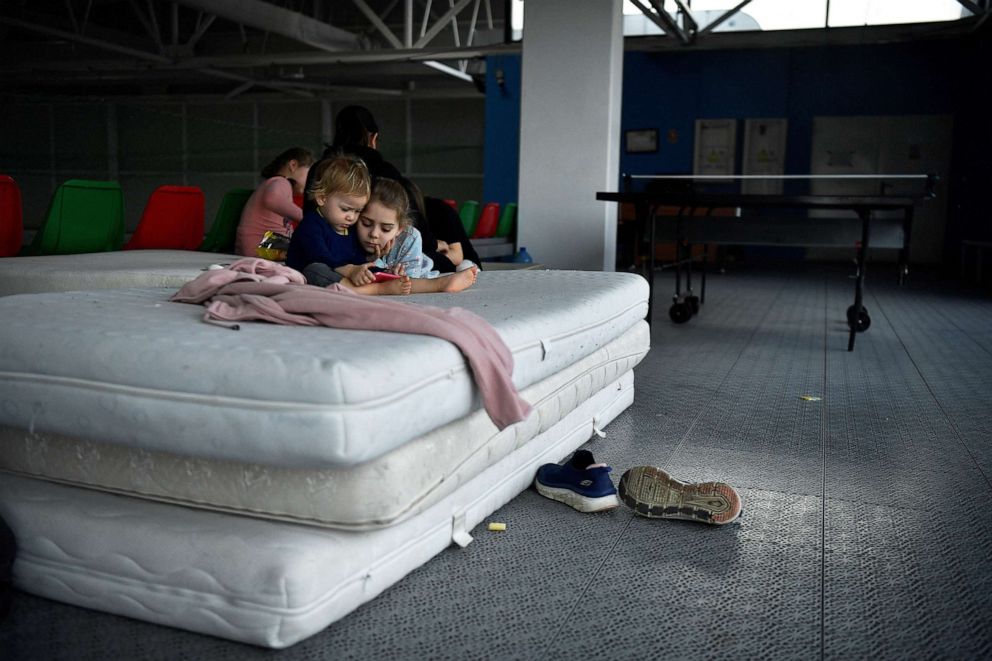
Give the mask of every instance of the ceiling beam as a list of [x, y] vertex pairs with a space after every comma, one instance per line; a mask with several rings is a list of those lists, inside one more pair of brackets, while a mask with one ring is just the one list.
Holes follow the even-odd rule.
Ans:
[[469, 4], [473, 0], [459, 0], [444, 13], [427, 32], [414, 43], [414, 48], [420, 48], [424, 46], [428, 43], [443, 30], [448, 22], [454, 19], [457, 14]]
[[721, 24], [741, 11], [741, 10], [753, 0], [743, 0], [733, 8], [727, 11], [715, 20], [710, 23], [698, 33], [700, 35], [712, 32]]
[[[173, 63], [170, 58], [157, 54], [126, 47], [51, 27], [32, 24], [12, 18], [0, 16], [0, 24], [5, 23], [19, 28], [84, 44], [96, 48], [112, 51], [151, 63], [167, 65]], [[250, 81], [257, 86], [309, 98], [313, 97], [312, 93], [298, 89], [294, 89], [291, 85], [278, 81], [268, 81], [256, 80], [250, 77], [209, 67], [200, 67], [192, 69], [203, 75], [242, 82]]]
[[206, 67], [233, 68], [247, 68], [269, 66], [311, 66], [345, 64], [422, 63], [429, 60], [454, 60], [479, 59], [486, 56], [520, 54], [521, 48], [519, 42], [511, 44], [496, 44], [466, 49], [452, 49], [448, 48], [358, 51], [330, 53], [308, 52], [203, 56], [196, 56], [173, 61], [162, 61], [156, 65], [136, 64], [133, 60], [87, 59], [78, 58], [61, 61], [43, 61], [37, 58], [19, 63], [12, 63], [0, 68], [0, 77], [7, 73], [30, 71], [65, 71], [132, 70], [139, 68], [143, 71], [149, 68], [168, 70], [196, 69]]
[[322, 50], [352, 50], [360, 48], [359, 36], [296, 12], [259, 0], [238, 0], [234, 2], [227, 0], [177, 0], [180, 4], [196, 8], [229, 20], [264, 31], [279, 34]]
[[6, 16], [0, 16], [0, 24], [6, 24], [29, 31], [56, 37], [66, 40], [117, 53], [150, 62], [165, 64], [171, 63], [171, 59], [163, 55], [141, 50], [99, 39], [45, 25], [36, 24]]
[[378, 15], [377, 13], [362, 0], [352, 0], [353, 4], [360, 10], [373, 25], [387, 40], [393, 47], [398, 49], [403, 48], [403, 44], [400, 39], [396, 36]]

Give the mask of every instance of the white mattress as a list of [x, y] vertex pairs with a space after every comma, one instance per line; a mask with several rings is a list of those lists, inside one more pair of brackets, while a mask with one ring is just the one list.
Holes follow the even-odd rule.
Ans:
[[0, 427], [0, 470], [130, 495], [250, 515], [348, 529], [363, 529], [390, 525], [422, 511], [492, 464], [552, 427], [593, 394], [635, 367], [650, 348], [650, 331], [644, 320], [586, 358], [520, 392], [537, 412], [522, 423], [499, 432], [482, 409], [420, 437], [373, 460], [354, 467], [314, 470], [271, 467], [255, 463], [210, 460], [4, 427]]
[[633, 378], [629, 371], [585, 401], [551, 429], [494, 464], [418, 515], [388, 528], [364, 532], [338, 531], [193, 509], [0, 474], [0, 513], [15, 533], [20, 547], [14, 569], [16, 586], [26, 591], [69, 603], [264, 646], [282, 648], [315, 633], [372, 598], [455, 541], [464, 545], [472, 528], [530, 484], [538, 465], [559, 460], [591, 437], [595, 425], [605, 425], [633, 401]]
[[176, 250], [133, 250], [97, 253], [0, 258], [0, 297], [15, 294], [134, 287], [171, 287], [177, 289], [213, 264], [229, 264], [241, 258], [235, 255]]
[[[182, 455], [287, 468], [329, 469], [357, 465], [383, 455], [409, 441], [482, 408], [466, 362], [453, 344], [428, 336], [246, 323], [237, 332], [200, 322], [200, 306], [166, 302], [172, 289], [130, 289], [7, 296], [0, 301], [0, 425]], [[406, 300], [443, 307], [460, 306], [487, 318], [510, 348], [515, 364], [513, 380], [518, 389], [526, 388], [591, 355], [638, 323], [646, 313], [648, 287], [641, 276], [623, 273], [552, 271], [482, 272], [475, 287], [458, 294], [417, 295]]]

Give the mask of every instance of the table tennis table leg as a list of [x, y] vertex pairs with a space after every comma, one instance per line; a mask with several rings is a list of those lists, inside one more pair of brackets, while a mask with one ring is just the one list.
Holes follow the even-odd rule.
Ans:
[[[685, 259], [684, 248], [684, 208], [679, 210], [676, 220], [675, 253], [674, 265], [675, 269], [675, 292], [673, 296], [673, 302], [669, 310], [669, 317], [675, 323], [680, 324], [689, 321], [693, 313], [689, 303], [682, 297], [681, 283], [683, 264]], [[687, 286], [691, 289], [691, 274], [687, 271]]]
[[854, 303], [847, 311], [847, 317], [849, 328], [848, 352], [854, 350], [856, 333], [866, 330], [870, 324], [870, 319], [863, 305], [863, 287], [866, 274], [867, 256], [869, 246], [871, 211], [862, 209], [857, 212], [862, 221], [862, 236], [861, 245], [858, 255], [858, 261]]
[[903, 246], [899, 253], [899, 267], [898, 282], [899, 286], [903, 286], [908, 277], [909, 265], [909, 255], [914, 208], [911, 206], [904, 208], [903, 233]]
[[701, 264], [701, 285], [699, 303], [701, 305], [705, 303], [706, 281], [707, 271], [708, 251], [709, 243], [703, 243], [703, 252]]
[[693, 254], [693, 243], [686, 241], [683, 247], [683, 256], [686, 266], [686, 294], [682, 302], [688, 306], [690, 312], [693, 316], [699, 312], [700, 298], [695, 295], [692, 284], [693, 264], [694, 259]]

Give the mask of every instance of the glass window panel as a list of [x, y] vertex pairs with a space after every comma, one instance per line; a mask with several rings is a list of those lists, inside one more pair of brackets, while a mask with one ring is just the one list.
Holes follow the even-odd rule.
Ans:
[[[944, 21], [956, 20], [972, 14], [956, 0], [831, 0], [829, 4], [829, 25], [833, 27]], [[739, 14], [718, 27], [718, 31], [755, 29], [750, 18], [763, 30], [822, 28], [827, 24], [827, 0], [754, 0], [742, 8]], [[691, 7], [701, 30], [723, 14], [738, 5], [741, 0], [692, 0]], [[624, 2], [625, 34], [656, 34], [661, 31], [652, 23], [648, 25], [642, 20], [635, 18], [642, 12], [629, 0]], [[664, 7], [674, 17], [679, 9], [673, 0], [665, 0]]]
[[[714, 31], [734, 31], [822, 28], [825, 24], [827, 0], [754, 0], [729, 18], [723, 21]], [[740, 0], [694, 0], [690, 6], [700, 31], [719, 19], [727, 12], [740, 4]], [[641, 35], [662, 34], [661, 29], [649, 19], [631, 2], [627, 0], [624, 5], [624, 35]], [[664, 5], [669, 14], [675, 18], [678, 14], [678, 7], [672, 0], [668, 0]]]
[[741, 10], [755, 19], [762, 30], [778, 30], [824, 28], [826, 22], [827, 0], [804, 0], [800, 2], [777, 0], [754, 0]]
[[931, 0], [912, 2], [901, 0], [831, 0], [829, 24], [832, 27], [932, 22], [956, 20], [972, 14], [956, 0]]

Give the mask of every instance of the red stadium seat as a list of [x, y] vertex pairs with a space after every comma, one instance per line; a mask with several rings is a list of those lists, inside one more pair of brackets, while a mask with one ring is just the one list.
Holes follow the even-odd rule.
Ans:
[[494, 236], [498, 227], [500, 207], [499, 203], [493, 202], [485, 204], [480, 215], [474, 232], [470, 238], [490, 238]]
[[196, 250], [204, 238], [205, 199], [202, 189], [195, 187], [164, 185], [156, 189], [150, 196], [136, 230], [128, 243], [124, 246], [124, 250], [145, 249], [163, 249]]
[[0, 175], [0, 257], [16, 256], [21, 249], [23, 234], [23, 221], [22, 200], [20, 190], [14, 179], [7, 175]]

